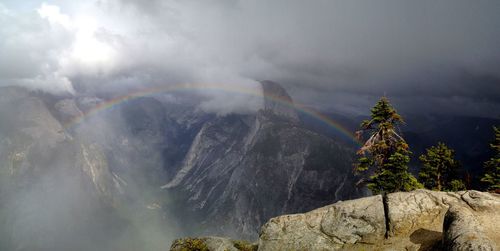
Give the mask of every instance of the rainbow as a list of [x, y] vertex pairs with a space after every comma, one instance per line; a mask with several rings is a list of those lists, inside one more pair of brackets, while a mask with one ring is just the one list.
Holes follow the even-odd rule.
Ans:
[[325, 124], [339, 133], [357, 145], [363, 145], [354, 135], [354, 133], [344, 127], [344, 126], [319, 112], [298, 103], [288, 100], [284, 98], [268, 94], [248, 88], [246, 89], [223, 85], [190, 85], [184, 84], [186, 85], [173, 85], [161, 87], [155, 87], [143, 89], [119, 96], [109, 100], [102, 102], [80, 115], [73, 118], [64, 124], [65, 129], [69, 129], [74, 127], [81, 123], [88, 118], [94, 116], [102, 111], [107, 110], [120, 104], [137, 98], [149, 96], [156, 94], [183, 91], [203, 90], [206, 91], [221, 91], [239, 94], [255, 96], [264, 98], [294, 109], [298, 112], [315, 119]]

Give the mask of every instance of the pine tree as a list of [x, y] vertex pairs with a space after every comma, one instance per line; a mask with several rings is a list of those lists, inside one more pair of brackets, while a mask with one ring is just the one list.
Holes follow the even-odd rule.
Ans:
[[465, 186], [462, 180], [458, 178], [460, 165], [458, 161], [454, 159], [454, 150], [450, 149], [443, 143], [439, 142], [437, 146], [433, 146], [427, 149], [425, 154], [421, 155], [419, 158], [423, 165], [419, 173], [419, 178], [425, 188], [440, 191], [451, 191], [466, 190]]
[[361, 130], [357, 132], [358, 137], [367, 132], [370, 136], [358, 152], [360, 157], [355, 165], [355, 172], [370, 172], [372, 173], [367, 182], [367, 186], [374, 194], [395, 192], [398, 191], [410, 191], [423, 186], [409, 173], [408, 168], [411, 153], [407, 144], [403, 138], [396, 132], [396, 125], [404, 122], [402, 118], [391, 105], [386, 97], [382, 97], [371, 110], [371, 120], [366, 120], [361, 123]]
[[490, 145], [493, 151], [493, 156], [489, 160], [484, 163], [485, 173], [481, 180], [487, 185], [489, 190], [500, 190], [500, 128], [494, 127], [495, 139]]

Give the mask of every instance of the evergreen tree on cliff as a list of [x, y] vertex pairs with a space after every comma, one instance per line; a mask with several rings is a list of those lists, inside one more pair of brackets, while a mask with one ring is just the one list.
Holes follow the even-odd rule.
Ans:
[[410, 191], [422, 187], [415, 177], [409, 173], [408, 168], [411, 153], [407, 144], [403, 138], [397, 133], [397, 126], [404, 122], [402, 118], [392, 106], [386, 97], [382, 97], [371, 110], [371, 120], [366, 120], [361, 123], [361, 130], [356, 133], [360, 139], [363, 134], [369, 134], [368, 139], [358, 152], [359, 157], [358, 161], [355, 165], [355, 172], [369, 172], [371, 175], [367, 181], [367, 186], [374, 194], [385, 193], [389, 193], [399, 191]]
[[419, 173], [419, 178], [425, 188], [440, 191], [454, 191], [465, 190], [466, 188], [463, 182], [458, 178], [460, 165], [458, 161], [454, 159], [454, 150], [450, 149], [443, 143], [439, 142], [437, 146], [433, 146], [427, 149], [425, 154], [421, 155], [419, 158], [423, 165], [423, 166]]
[[495, 139], [490, 145], [493, 151], [493, 157], [484, 163], [485, 173], [481, 180], [487, 185], [489, 190], [493, 190], [500, 191], [500, 128], [494, 127]]

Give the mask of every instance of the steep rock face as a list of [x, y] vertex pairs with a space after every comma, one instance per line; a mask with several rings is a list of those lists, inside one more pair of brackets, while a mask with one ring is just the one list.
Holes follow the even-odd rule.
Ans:
[[271, 81], [261, 81], [262, 91], [265, 98], [264, 103], [264, 110], [285, 118], [292, 122], [299, 122], [298, 114], [294, 108], [293, 101], [292, 99], [283, 87], [276, 83]]
[[[500, 196], [498, 195], [474, 191], [456, 192], [437, 192], [425, 190], [418, 190], [411, 192], [389, 193], [385, 199], [380, 196], [374, 196], [346, 202], [340, 202], [302, 214], [280, 216], [272, 219], [262, 227], [259, 245], [259, 250], [357, 250], [361, 249], [376, 250], [494, 250], [500, 241], [500, 234], [498, 210], [500, 210]], [[441, 246], [443, 240], [445, 245]]]
[[[111, 106], [104, 100], [94, 97], [78, 96], [58, 100], [54, 98], [52, 113], [61, 121], [69, 121], [66, 131], [75, 141], [83, 142], [81, 160], [90, 163], [82, 169], [92, 179], [100, 180], [110, 176], [115, 189], [107, 189], [102, 182], [96, 182], [94, 186], [104, 201], [112, 202], [113, 208], [129, 225], [120, 240], [114, 242], [124, 246], [114, 247], [121, 250], [136, 250], [140, 249], [159, 250], [165, 243], [169, 243], [178, 232], [174, 216], [170, 217], [171, 205], [170, 197], [166, 191], [158, 188], [174, 177], [178, 171], [193, 139], [205, 121], [205, 114], [193, 112], [193, 104], [173, 102], [162, 100], [160, 96], [151, 96], [134, 98]], [[105, 159], [104, 165], [95, 165], [97, 159]], [[123, 230], [116, 226], [116, 232]]]
[[[1, 156], [3, 165], [8, 167], [8, 174], [17, 177], [30, 177], [37, 173], [43, 174], [45, 170], [49, 171], [60, 168], [62, 172], [74, 169], [87, 176], [93, 184], [100, 187], [99, 191], [108, 191], [113, 190], [114, 184], [108, 168], [106, 158], [99, 147], [84, 142], [74, 138], [65, 132], [65, 128], [60, 123], [52, 114], [41, 99], [21, 88], [8, 88], [3, 88], [0, 97], [0, 117], [4, 118], [0, 124]], [[58, 154], [58, 151], [66, 153], [67, 159], [60, 159], [64, 154]], [[79, 112], [73, 105], [72, 110]], [[106, 192], [101, 195], [110, 194]]]
[[76, 251], [87, 242], [99, 242], [100, 231], [109, 231], [102, 223], [104, 219], [114, 219], [109, 214], [114, 203], [114, 195], [117, 188], [104, 156], [99, 148], [80, 141], [67, 134], [63, 127], [46, 106], [42, 99], [24, 89], [23, 88], [1, 88], [0, 95], [0, 164], [0, 221], [3, 225], [0, 229], [0, 250], [59, 250], [74, 247]]
[[64, 99], [55, 103], [54, 108], [56, 112], [55, 113], [58, 118], [58, 120], [62, 122], [63, 124], [68, 123], [73, 119], [73, 118], [78, 117], [83, 115], [83, 113], [78, 106], [74, 99]]
[[[183, 208], [197, 219], [202, 219], [203, 228], [210, 228], [203, 232], [214, 232], [218, 234], [229, 234], [235, 237], [245, 236], [251, 238], [256, 236], [258, 227], [271, 217], [281, 214], [305, 211], [342, 199], [355, 197], [359, 195], [354, 186], [351, 163], [353, 154], [352, 150], [324, 136], [305, 129], [298, 123], [295, 111], [291, 107], [272, 101], [266, 103], [266, 107], [255, 115], [232, 115], [216, 118], [205, 124], [196, 137], [185, 159], [182, 167], [174, 178], [163, 187], [176, 194], [182, 194], [179, 201]], [[263, 83], [264, 89], [268, 95], [289, 99], [291, 105], [291, 99], [282, 88], [273, 83]]]
[[[107, 161], [107, 167], [117, 189], [112, 194], [119, 199], [115, 211], [130, 224], [120, 239], [114, 242], [124, 246], [113, 247], [117, 250], [159, 250], [178, 233], [176, 217], [170, 215], [171, 209], [177, 205], [171, 205], [170, 197], [165, 190], [159, 188], [165, 181], [173, 178], [177, 172], [190, 146], [193, 139], [204, 121], [202, 116], [185, 111], [181, 114], [172, 104], [163, 102], [157, 97], [148, 96], [135, 98], [109, 107], [106, 103], [97, 103], [95, 108], [90, 107], [90, 101], [85, 108], [93, 111], [73, 124], [69, 131], [74, 138], [87, 144], [88, 156], [91, 163], [93, 157], [100, 156], [105, 157]], [[86, 98], [80, 97], [75, 99], [79, 108]], [[186, 116], [190, 123], [179, 124]], [[99, 186], [95, 186], [98, 190], [108, 192]], [[88, 100], [99, 102], [95, 97]], [[100, 148], [99, 152], [91, 151]], [[96, 174], [101, 173], [96, 169]]]
[[131, 186], [136, 182], [139, 187], [133, 187], [133, 191], [141, 186], [146, 186], [157, 189], [165, 180], [174, 176], [180, 166], [183, 158], [188, 149], [189, 145], [182, 141], [186, 138], [181, 130], [181, 126], [169, 117], [164, 110], [164, 104], [152, 97], [143, 97], [130, 100], [114, 107], [96, 112], [74, 124], [71, 132], [75, 138], [98, 145], [102, 148], [107, 159], [111, 170]]
[[[163, 104], [154, 98], [147, 97], [143, 97], [126, 102], [119, 107], [119, 112], [111, 113], [113, 116], [117, 116], [116, 123], [111, 122], [112, 132], [113, 136], [105, 142], [101, 143], [108, 146], [108, 155], [113, 157], [113, 166], [122, 173], [132, 171], [131, 174], [135, 180], [144, 185], [158, 186], [162, 183], [164, 179], [174, 174], [179, 165], [183, 155], [179, 153], [180, 148], [177, 142], [178, 131], [179, 125], [166, 116]], [[116, 143], [116, 138], [120, 141]]]

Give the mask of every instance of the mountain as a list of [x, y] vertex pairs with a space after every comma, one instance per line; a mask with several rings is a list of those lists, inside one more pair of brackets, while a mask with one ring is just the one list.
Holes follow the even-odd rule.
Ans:
[[[59, 97], [31, 91], [21, 88], [4, 87], [0, 91], [0, 171], [0, 250], [162, 250], [179, 232], [176, 228], [175, 220], [160, 206], [167, 204], [168, 200], [159, 188], [169, 174], [163, 164], [175, 167], [182, 157], [182, 151], [189, 146], [180, 147], [179, 138], [190, 139], [176, 130], [183, 128], [165, 113], [163, 103], [151, 98], [140, 98], [119, 106], [85, 115], [104, 100], [96, 97]], [[176, 148], [180, 156], [172, 156], [163, 153]]]
[[[220, 233], [256, 238], [259, 226], [271, 217], [284, 213], [301, 212], [342, 199], [358, 197], [362, 194], [354, 188], [354, 179], [351, 166], [353, 149], [326, 136], [304, 128], [293, 106], [293, 100], [279, 84], [263, 80], [262, 88], [266, 98], [264, 108], [255, 114], [231, 114], [223, 116], [214, 116], [198, 109], [196, 102], [186, 101], [190, 99], [172, 101], [157, 95], [133, 99], [94, 113], [90, 116], [81, 116], [103, 102], [101, 98], [85, 96], [59, 99], [45, 98], [54, 116], [64, 124], [68, 121], [74, 121], [75, 116], [85, 118], [65, 130], [73, 137], [97, 145], [103, 152], [111, 173], [122, 183], [118, 195], [126, 204], [138, 207], [158, 207], [157, 211], [172, 218], [193, 219], [191, 224], [183, 220], [179, 225], [184, 233], [196, 233], [215, 229]], [[170, 220], [159, 219], [158, 224], [178, 224]], [[211, 220], [198, 224], [196, 220], [210, 215]], [[163, 185], [164, 191], [158, 188]]]
[[[79, 140], [66, 133], [62, 125], [52, 114], [42, 99], [24, 89], [18, 88], [1, 88], [0, 97], [0, 158], [0, 250], [61, 250], [65, 249], [82, 250], [93, 247], [88, 243], [96, 243], [101, 246], [106, 246], [108, 240], [102, 237], [116, 235], [118, 230], [126, 224], [113, 211], [113, 205], [117, 202], [114, 196], [119, 188], [119, 182], [109, 169], [106, 158], [99, 146]], [[108, 225], [110, 221], [118, 224]]]
[[[264, 109], [255, 114], [216, 116], [200, 111], [194, 102], [164, 100], [160, 95], [137, 98], [95, 113], [71, 128], [71, 134], [97, 144], [103, 149], [111, 170], [127, 185], [122, 187], [123, 196], [137, 204], [160, 205], [160, 211], [168, 214], [173, 210], [172, 217], [184, 216], [187, 212], [191, 218], [199, 218], [211, 214], [218, 223], [214, 224], [207, 222], [201, 225], [180, 223], [188, 234], [213, 226], [220, 226], [220, 232], [255, 237], [257, 228], [268, 218], [284, 212], [297, 212], [359, 194], [350, 188], [352, 150], [321, 135], [303, 128], [293, 107], [293, 100], [280, 85], [267, 81], [262, 83], [264, 94], [272, 99], [266, 99]], [[62, 120], [66, 117], [79, 116], [93, 107], [89, 104], [103, 102], [94, 97], [79, 97], [54, 103], [56, 117]], [[276, 196], [262, 199], [262, 195], [280, 189]], [[262, 178], [276, 182], [253, 182]], [[158, 191], [160, 184], [169, 189]], [[190, 193], [198, 193], [195, 201]]]
[[[139, 250], [161, 250], [173, 239], [185, 235], [218, 234], [239, 238], [256, 239], [260, 226], [273, 217], [283, 214], [303, 212], [338, 201], [360, 197], [367, 194], [365, 190], [356, 188], [352, 170], [355, 147], [330, 128], [295, 111], [292, 98], [278, 83], [262, 81], [262, 89], [266, 97], [263, 108], [256, 113], [219, 115], [204, 112], [191, 94], [180, 94], [173, 98], [159, 94], [136, 98], [112, 105], [105, 100], [114, 98], [90, 95], [58, 96], [12, 87], [0, 87], [0, 241], [0, 250]], [[468, 170], [480, 170], [482, 160], [487, 157], [487, 143], [492, 137], [490, 127], [499, 120], [443, 116], [407, 116], [407, 126], [402, 128], [415, 156], [434, 141], [441, 140], [456, 148], [458, 157]], [[362, 118], [329, 114], [335, 121], [353, 130]]]
[[162, 187], [177, 195], [179, 207], [193, 222], [203, 218], [201, 229], [197, 226], [198, 232], [211, 232], [256, 238], [258, 227], [271, 217], [285, 213], [301, 212], [336, 201], [360, 196], [362, 192], [355, 190], [355, 180], [352, 174], [352, 165], [353, 149], [328, 137], [305, 128], [301, 124], [295, 111], [290, 105], [293, 101], [283, 88], [275, 83], [267, 81], [261, 83], [266, 97], [274, 97], [266, 100], [264, 108], [256, 114], [246, 115], [230, 115], [217, 117], [205, 123], [195, 138], [181, 168], [175, 177]]

